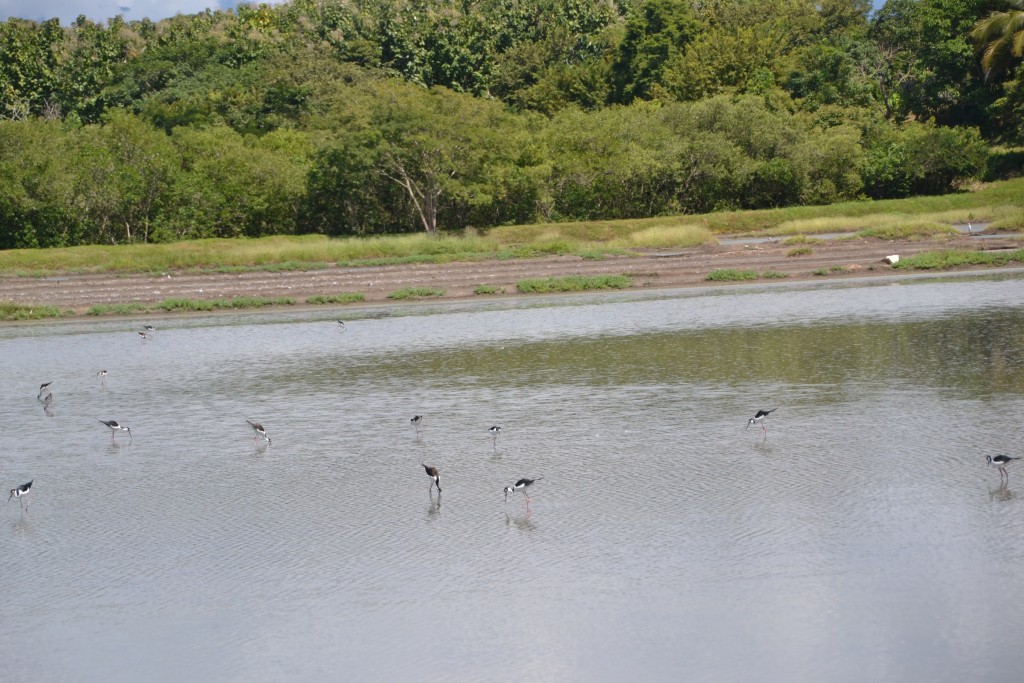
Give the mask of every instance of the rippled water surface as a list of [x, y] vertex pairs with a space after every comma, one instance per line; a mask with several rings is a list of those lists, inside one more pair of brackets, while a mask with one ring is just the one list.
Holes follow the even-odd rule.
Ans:
[[[831, 287], [745, 287], [711, 291], [528, 300], [523, 302], [159, 320], [152, 340], [137, 336], [138, 320], [0, 326], [0, 477], [4, 490], [34, 479], [27, 512], [14, 500], [0, 510], [0, 668], [6, 681], [210, 681], [584, 681], [1020, 681], [1024, 675], [1024, 465], [1003, 485], [984, 455], [1022, 455], [1020, 424], [1024, 409], [1024, 279], [1010, 278]], [[501, 489], [521, 477], [537, 478], [529, 508], [519, 493], [505, 501]], [[443, 494], [430, 493], [421, 462], [439, 467]], [[762, 429], [744, 425], [759, 408], [777, 408]], [[253, 441], [246, 418], [262, 422], [273, 442]], [[99, 420], [119, 420], [133, 430], [114, 439]], [[39, 383], [53, 380], [50, 406], [36, 400]], [[345, 333], [330, 315], [348, 315]], [[423, 414], [419, 436], [408, 420]]]

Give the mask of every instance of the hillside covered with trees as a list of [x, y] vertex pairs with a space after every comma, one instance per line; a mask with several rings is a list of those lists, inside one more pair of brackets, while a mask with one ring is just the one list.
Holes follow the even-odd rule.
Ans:
[[991, 145], [1024, 143], [1024, 0], [891, 0], [871, 16], [868, 0], [297, 0], [277, 6], [259, 5], [153, 21], [92, 23], [83, 17], [70, 26], [13, 19], [0, 23], [0, 249], [302, 233], [346, 235], [486, 228], [502, 224], [637, 217], [943, 193], [984, 175]]

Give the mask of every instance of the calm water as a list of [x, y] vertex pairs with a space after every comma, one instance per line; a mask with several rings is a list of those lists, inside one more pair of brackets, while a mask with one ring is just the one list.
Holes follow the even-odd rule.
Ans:
[[[142, 341], [132, 320], [0, 326], [0, 482], [5, 490], [33, 478], [28, 512], [15, 501], [0, 509], [0, 666], [6, 681], [109, 681], [624, 681], [1020, 681], [1024, 675], [1024, 466], [1012, 471], [1006, 487], [984, 455], [1021, 454], [1020, 420], [1024, 412], [1024, 278], [1005, 278], [834, 287], [769, 287], [404, 309], [345, 311], [346, 333], [324, 312], [160, 320], [155, 339]], [[504, 504], [502, 488], [521, 477], [539, 477], [529, 510], [518, 493]], [[430, 496], [421, 461], [440, 467], [443, 497]], [[762, 431], [744, 425], [758, 408], [777, 408]], [[245, 418], [263, 422], [274, 443], [254, 442]], [[128, 423], [134, 435], [112, 438], [99, 419]], [[35, 400], [39, 383], [53, 380], [50, 410]], [[418, 438], [408, 420], [425, 415]], [[496, 447], [486, 430], [502, 425]]]

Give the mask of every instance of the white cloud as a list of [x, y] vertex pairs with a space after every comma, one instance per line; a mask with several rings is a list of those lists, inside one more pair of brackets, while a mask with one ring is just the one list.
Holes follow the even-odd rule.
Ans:
[[[96, 22], [101, 22], [119, 15], [130, 21], [148, 18], [154, 21], [178, 14], [192, 14], [200, 12], [207, 8], [214, 9], [232, 7], [239, 3], [236, 0], [20, 0], [0, 0], [0, 21], [14, 17], [39, 21], [56, 17], [60, 19], [62, 25], [68, 25], [81, 14]], [[273, 0], [268, 4], [275, 4], [281, 0]]]

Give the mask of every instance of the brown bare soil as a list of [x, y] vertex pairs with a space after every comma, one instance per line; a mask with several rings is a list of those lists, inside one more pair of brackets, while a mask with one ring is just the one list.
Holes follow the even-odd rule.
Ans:
[[[385, 303], [389, 294], [404, 287], [434, 287], [445, 291], [444, 299], [477, 297], [473, 290], [481, 284], [502, 288], [500, 296], [517, 295], [516, 282], [521, 279], [579, 275], [628, 275], [636, 288], [671, 288], [722, 284], [705, 280], [710, 271], [720, 269], [785, 273], [788, 280], [852, 278], [874, 275], [904, 275], [881, 260], [892, 253], [904, 257], [927, 251], [957, 247], [995, 249], [1017, 248], [1020, 243], [1010, 239], [980, 240], [966, 236], [952, 239], [892, 242], [872, 239], [836, 240], [811, 245], [811, 255], [786, 256], [794, 248], [775, 241], [761, 244], [717, 245], [671, 251], [649, 252], [591, 260], [572, 256], [454, 263], [332, 268], [314, 271], [257, 271], [234, 274], [182, 272], [155, 274], [73, 274], [41, 278], [0, 276], [0, 301], [34, 305], [49, 305], [83, 314], [93, 305], [138, 303], [153, 304], [172, 298], [203, 300], [232, 298], [238, 296], [294, 298], [301, 305], [307, 297], [360, 291], [368, 303]], [[829, 269], [827, 276], [815, 275], [813, 271]]]

